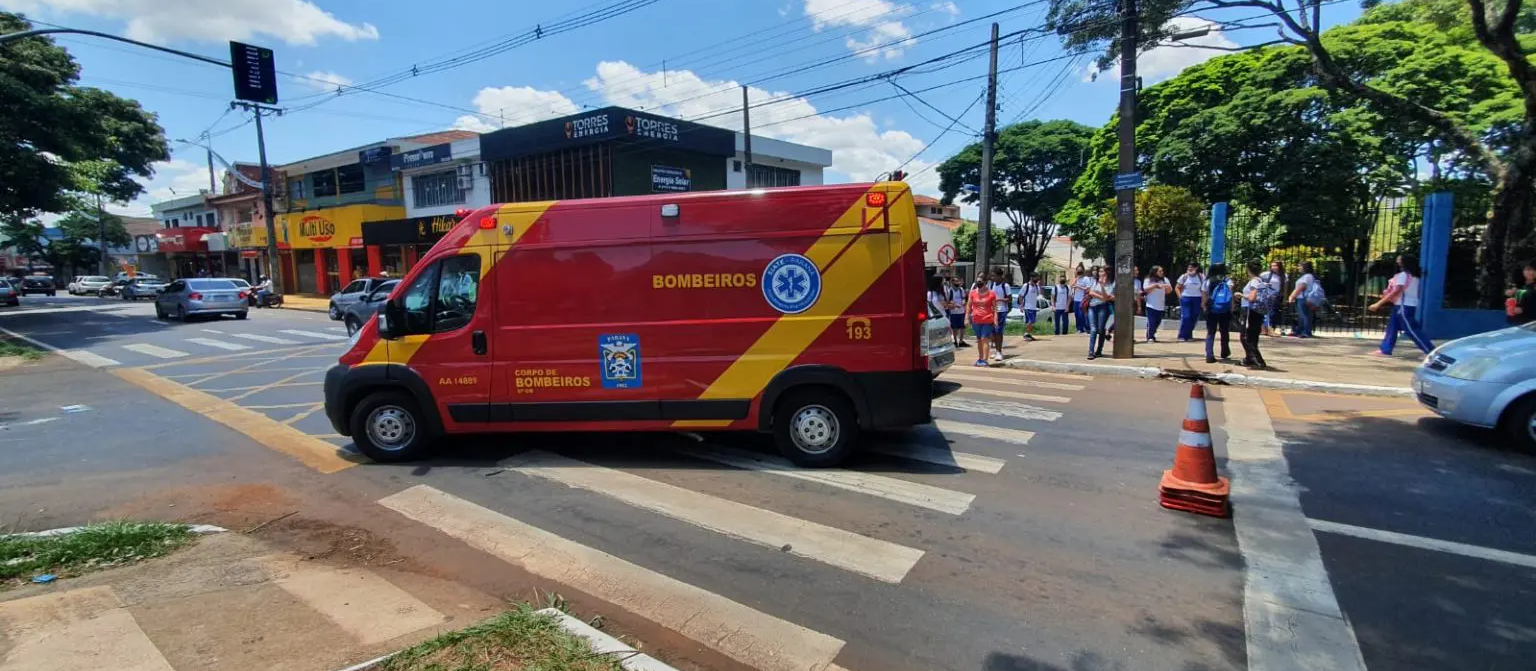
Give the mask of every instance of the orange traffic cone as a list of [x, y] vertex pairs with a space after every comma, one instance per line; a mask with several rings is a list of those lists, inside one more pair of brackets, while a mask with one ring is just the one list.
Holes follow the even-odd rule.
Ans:
[[1203, 386], [1195, 383], [1191, 389], [1190, 399], [1172, 469], [1164, 472], [1159, 489], [1161, 505], [1166, 508], [1225, 518], [1230, 513], [1229, 504], [1230, 485], [1228, 479], [1217, 476]]

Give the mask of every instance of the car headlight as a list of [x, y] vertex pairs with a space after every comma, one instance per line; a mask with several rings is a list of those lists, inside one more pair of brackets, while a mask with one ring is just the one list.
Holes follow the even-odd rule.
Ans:
[[1486, 356], [1477, 356], [1458, 361], [1447, 368], [1444, 374], [1449, 377], [1471, 381], [1479, 381], [1496, 367], [1499, 362], [1498, 357]]

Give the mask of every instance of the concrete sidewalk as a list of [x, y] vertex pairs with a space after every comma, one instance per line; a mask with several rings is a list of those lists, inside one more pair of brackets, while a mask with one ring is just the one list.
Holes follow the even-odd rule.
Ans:
[[[1410, 388], [1412, 372], [1424, 356], [1406, 338], [1400, 339], [1394, 357], [1377, 357], [1378, 341], [1345, 336], [1302, 339], [1283, 337], [1261, 337], [1259, 346], [1269, 368], [1260, 372], [1241, 367], [1242, 351], [1235, 332], [1231, 341], [1232, 360], [1206, 364], [1202, 328], [1195, 332], [1201, 339], [1186, 344], [1170, 340], [1150, 344], [1137, 340], [1134, 359], [1120, 360], [1111, 358], [1112, 344], [1105, 347], [1106, 356], [1087, 361], [1088, 335], [1040, 336], [1033, 342], [1025, 342], [1022, 337], [1010, 336], [1004, 346], [1008, 366], [1036, 370], [1144, 377], [1199, 377], [1237, 385], [1265, 388], [1327, 391], [1383, 396], [1413, 396]], [[956, 356], [957, 365], [965, 365], [974, 360], [974, 349], [969, 357], [962, 353]]]
[[329, 306], [329, 298], [323, 297], [304, 296], [291, 294], [284, 294], [282, 308], [318, 312], [328, 312]]

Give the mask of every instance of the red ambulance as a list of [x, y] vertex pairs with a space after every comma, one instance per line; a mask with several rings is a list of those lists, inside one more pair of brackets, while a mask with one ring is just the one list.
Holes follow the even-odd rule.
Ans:
[[373, 460], [391, 462], [423, 457], [437, 438], [452, 434], [533, 431], [768, 431], [786, 457], [805, 466], [834, 466], [851, 453], [860, 430], [901, 427], [930, 422], [931, 382], [922, 250], [912, 194], [904, 182], [732, 191], [493, 205], [466, 215], [409, 273], [324, 379], [326, 412], [334, 428]]

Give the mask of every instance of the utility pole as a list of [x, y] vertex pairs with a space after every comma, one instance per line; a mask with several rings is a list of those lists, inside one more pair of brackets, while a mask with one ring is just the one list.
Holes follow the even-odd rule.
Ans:
[[976, 241], [978, 278], [985, 279], [989, 271], [991, 254], [992, 178], [994, 147], [996, 136], [996, 107], [997, 69], [999, 42], [999, 24], [993, 22], [991, 30], [990, 54], [986, 98], [985, 121], [983, 132], [979, 191], [979, 215]]
[[[211, 144], [205, 144], [207, 167], [209, 182], [209, 195], [218, 195], [218, 190], [216, 185], [213, 156]], [[211, 143], [211, 136], [208, 132], [204, 132], [200, 137], [206, 143]]]
[[742, 85], [743, 117], [744, 154], [745, 158], [744, 169], [744, 185], [750, 187], [752, 158], [750, 116], [750, 107], [748, 101], [748, 89], [747, 85]]
[[252, 103], [242, 102], [234, 102], [230, 104], [254, 112], [257, 137], [262, 189], [262, 200], [265, 213], [265, 226], [267, 238], [267, 277], [272, 281], [272, 293], [279, 295], [284, 294], [282, 274], [278, 269], [280, 263], [278, 252], [275, 220], [276, 215], [273, 203], [272, 186], [272, 178], [266, 157], [262, 117], [266, 114], [281, 115], [281, 110]]
[[1118, 167], [1117, 184], [1117, 219], [1115, 253], [1115, 313], [1113, 355], [1114, 359], [1128, 359], [1134, 357], [1135, 305], [1134, 281], [1135, 201], [1140, 179], [1132, 176], [1137, 172], [1135, 141], [1138, 79], [1136, 75], [1137, 44], [1139, 32], [1136, 0], [1120, 0], [1122, 16]]
[[106, 240], [107, 226], [101, 193], [95, 194], [99, 233], [98, 234], [98, 250], [99, 254], [98, 267], [98, 275], [107, 276], [107, 251], [108, 245]]

